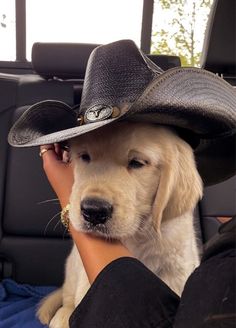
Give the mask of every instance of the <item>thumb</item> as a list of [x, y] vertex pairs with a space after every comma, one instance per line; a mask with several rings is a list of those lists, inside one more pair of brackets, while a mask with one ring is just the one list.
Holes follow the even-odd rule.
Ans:
[[56, 166], [59, 165], [61, 165], [62, 158], [61, 157], [61, 152], [59, 152], [56, 148], [57, 146], [53, 144], [48, 144], [50, 145], [44, 145], [40, 146], [40, 151], [43, 163], [43, 166], [45, 171]]

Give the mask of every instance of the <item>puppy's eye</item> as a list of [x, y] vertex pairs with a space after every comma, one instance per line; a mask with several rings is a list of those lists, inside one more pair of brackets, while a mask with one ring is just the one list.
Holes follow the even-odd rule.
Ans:
[[79, 156], [84, 162], [89, 163], [91, 159], [89, 155], [90, 154], [84, 153], [82, 154], [79, 155]]
[[136, 159], [131, 159], [133, 160], [130, 160], [128, 164], [128, 168], [133, 169], [137, 169], [141, 168], [146, 164], [148, 164], [144, 161]]

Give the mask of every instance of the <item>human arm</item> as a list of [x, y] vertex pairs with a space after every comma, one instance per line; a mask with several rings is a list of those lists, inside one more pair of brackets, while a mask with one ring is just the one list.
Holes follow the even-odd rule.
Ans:
[[[91, 288], [76, 309], [70, 319], [70, 328], [78, 327], [121, 328], [133, 326], [134, 320], [137, 321], [136, 327], [153, 327], [153, 322], [157, 323], [161, 322], [161, 327], [167, 327], [165, 322], [172, 322], [179, 301], [178, 297], [161, 281], [139, 261], [133, 257], [127, 249], [117, 240], [110, 241], [88, 234], [76, 231], [70, 223], [70, 232], [77, 247], [84, 265], [85, 270], [91, 284]], [[62, 162], [62, 153], [50, 145], [53, 149], [44, 153], [43, 158], [44, 169], [49, 181], [57, 195], [62, 207], [68, 204], [73, 182], [73, 164]], [[161, 310], [165, 307], [165, 311]]]
[[[121, 257], [131, 257], [132, 255], [122, 243], [117, 240], [109, 241], [102, 238], [75, 230], [71, 223], [69, 227], [70, 232], [79, 252], [90, 283], [94, 281], [99, 273], [111, 262]], [[63, 151], [61, 150], [59, 145], [47, 145], [45, 146], [41, 146], [41, 149], [51, 149], [42, 155], [43, 163], [43, 167], [48, 179], [58, 198], [61, 206], [63, 208], [68, 204], [73, 183], [73, 163], [67, 161], [63, 161]]]

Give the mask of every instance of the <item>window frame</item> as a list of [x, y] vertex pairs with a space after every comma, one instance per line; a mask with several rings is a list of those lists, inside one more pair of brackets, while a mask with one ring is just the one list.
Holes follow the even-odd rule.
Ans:
[[[26, 0], [15, 0], [16, 36], [16, 61], [0, 61], [0, 67], [7, 69], [31, 69], [32, 67], [31, 63], [26, 58]], [[143, 0], [142, 22], [140, 39], [141, 37], [140, 48], [146, 53], [150, 53], [151, 45], [152, 23], [153, 16], [154, 0]]]

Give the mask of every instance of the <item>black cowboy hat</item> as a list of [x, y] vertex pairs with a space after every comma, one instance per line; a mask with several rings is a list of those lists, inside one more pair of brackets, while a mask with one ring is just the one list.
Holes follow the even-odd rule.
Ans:
[[199, 171], [206, 185], [216, 183], [224, 180], [235, 174], [236, 93], [232, 86], [219, 77], [207, 71], [196, 68], [187, 68], [179, 67], [164, 71], [157, 66], [129, 40], [124, 40], [97, 47], [92, 53], [89, 59], [86, 72], [81, 103], [78, 108], [72, 108], [63, 102], [48, 100], [37, 103], [27, 109], [10, 130], [8, 139], [11, 146], [24, 147], [35, 146], [64, 141], [70, 139], [119, 120], [128, 120], [155, 123], [175, 127], [178, 133], [193, 146]]

